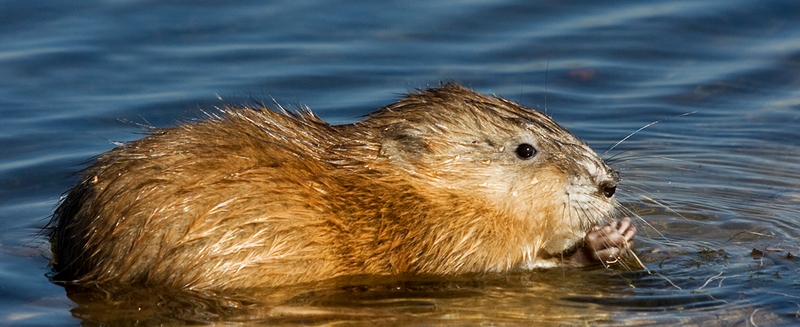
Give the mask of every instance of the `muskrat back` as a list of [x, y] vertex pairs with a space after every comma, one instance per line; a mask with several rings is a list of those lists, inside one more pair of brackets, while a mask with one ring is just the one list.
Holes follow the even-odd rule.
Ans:
[[85, 172], [53, 214], [51, 238], [55, 279], [76, 282], [140, 284], [199, 289], [228, 289], [283, 285], [353, 274], [456, 274], [472, 272], [493, 272], [560, 264], [588, 264], [609, 256], [618, 256], [631, 243], [635, 229], [626, 221], [601, 228], [595, 227], [610, 218], [617, 204], [613, 197], [618, 176], [585, 144], [543, 114], [501, 98], [481, 95], [453, 83], [409, 95], [353, 124], [331, 126], [309, 112], [277, 112], [264, 108], [225, 108], [208, 120], [160, 130], [103, 154]]

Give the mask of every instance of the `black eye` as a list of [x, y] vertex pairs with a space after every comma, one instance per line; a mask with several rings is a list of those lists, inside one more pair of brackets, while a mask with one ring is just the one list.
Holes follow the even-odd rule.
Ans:
[[528, 159], [534, 156], [536, 152], [536, 150], [532, 145], [525, 143], [523, 143], [518, 146], [515, 152], [521, 159]]

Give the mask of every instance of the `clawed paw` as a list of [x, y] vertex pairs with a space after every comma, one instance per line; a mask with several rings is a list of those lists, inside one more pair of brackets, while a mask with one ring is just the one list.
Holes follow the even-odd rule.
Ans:
[[636, 233], [636, 228], [633, 226], [630, 218], [625, 218], [621, 220], [614, 220], [602, 227], [596, 226], [589, 231], [585, 238], [585, 249], [590, 258], [601, 262], [607, 265], [617, 262], [625, 251], [632, 248], [633, 244], [633, 239]]

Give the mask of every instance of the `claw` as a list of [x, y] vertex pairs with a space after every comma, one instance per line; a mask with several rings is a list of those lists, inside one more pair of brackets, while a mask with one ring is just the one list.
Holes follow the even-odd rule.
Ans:
[[586, 245], [592, 259], [604, 263], [605, 266], [619, 262], [623, 253], [632, 246], [633, 239], [636, 233], [636, 229], [629, 218], [609, 221], [606, 225], [593, 227], [587, 234], [585, 238]]

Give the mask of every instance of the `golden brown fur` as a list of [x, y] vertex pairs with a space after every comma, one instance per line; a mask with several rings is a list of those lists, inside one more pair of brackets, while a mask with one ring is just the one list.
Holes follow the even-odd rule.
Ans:
[[[454, 84], [412, 94], [352, 125], [330, 126], [308, 112], [296, 114], [260, 108], [226, 108], [209, 120], [162, 130], [103, 154], [85, 173], [54, 214], [51, 238], [56, 279], [100, 283], [133, 283], [197, 289], [230, 289], [288, 284], [352, 274], [390, 274], [413, 273], [446, 274], [504, 271], [519, 267], [547, 266], [580, 245], [591, 228], [608, 218], [616, 205], [613, 195], [616, 175], [583, 143], [544, 115], [500, 98], [484, 96]], [[617, 239], [591, 242], [589, 248], [613, 256], [629, 243], [634, 233], [626, 227], [615, 234]], [[522, 143], [532, 144], [537, 153], [524, 160], [514, 150]]]

